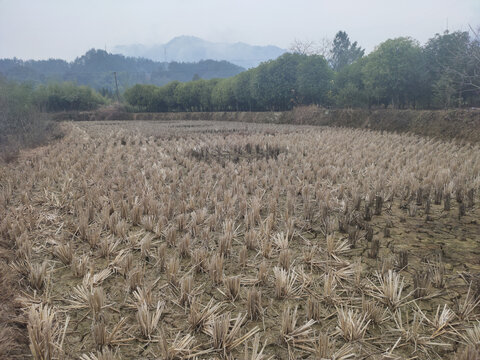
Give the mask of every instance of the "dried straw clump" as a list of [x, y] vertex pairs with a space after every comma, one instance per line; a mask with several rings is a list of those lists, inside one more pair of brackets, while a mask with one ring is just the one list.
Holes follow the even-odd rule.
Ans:
[[30, 343], [29, 347], [33, 358], [37, 360], [47, 360], [58, 358], [63, 356], [63, 345], [69, 321], [69, 317], [67, 317], [63, 326], [58, 320], [58, 315], [54, 310], [46, 305], [40, 305], [38, 306], [32, 306], [28, 312], [28, 318], [27, 327]]

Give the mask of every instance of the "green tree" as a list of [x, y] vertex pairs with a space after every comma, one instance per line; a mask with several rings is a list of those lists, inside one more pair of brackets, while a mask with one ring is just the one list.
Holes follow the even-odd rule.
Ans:
[[251, 93], [252, 89], [252, 83], [254, 74], [256, 69], [252, 69], [241, 73], [234, 77], [233, 90], [235, 98], [236, 104], [236, 110], [251, 111], [255, 106], [255, 101]]
[[174, 111], [179, 110], [179, 105], [175, 96], [175, 91], [180, 82], [176, 81], [173, 81], [163, 86], [159, 89], [159, 96], [162, 97], [166, 105], [168, 111]]
[[437, 34], [427, 42], [424, 48], [424, 52], [428, 67], [427, 75], [431, 97], [430, 102], [437, 107], [446, 107], [462, 105], [475, 91], [475, 72], [478, 74], [480, 70], [480, 57], [477, 58], [475, 66], [475, 44], [478, 43], [475, 39], [471, 40], [468, 32], [455, 31], [451, 33], [447, 31], [441, 35]]
[[167, 105], [164, 98], [161, 96], [159, 88], [153, 85], [144, 85], [138, 84], [128, 89], [124, 92], [124, 96], [127, 102], [141, 111], [154, 112], [161, 112], [167, 110]]
[[333, 72], [328, 65], [326, 60], [322, 56], [312, 55], [302, 59], [297, 68], [297, 102], [304, 104], [316, 104], [327, 105], [329, 101], [329, 92], [332, 88]]
[[92, 89], [86, 86], [77, 86], [76, 84], [68, 82], [50, 84], [46, 86], [40, 86], [36, 91], [36, 102], [39, 107], [47, 111], [81, 111], [94, 109], [101, 105], [106, 103], [106, 99]]
[[345, 31], [338, 31], [333, 41], [333, 46], [331, 50], [330, 58], [330, 62], [332, 67], [336, 72], [342, 69], [346, 66], [353, 63], [364, 55], [365, 50], [358, 46], [356, 41], [351, 44], [349, 37]]
[[235, 78], [230, 78], [226, 79], [222, 79], [217, 82], [212, 90], [211, 96], [211, 100], [213, 105], [214, 110], [230, 111], [236, 109], [236, 101], [235, 97], [234, 88]]
[[345, 67], [335, 74], [335, 101], [337, 106], [350, 108], [353, 107], [367, 107], [369, 104], [369, 93], [365, 86], [365, 74], [364, 69], [367, 58], [363, 58], [350, 65]]
[[297, 68], [301, 61], [305, 59], [307, 55], [294, 54], [286, 53], [274, 61], [270, 61], [262, 64], [256, 68], [251, 84], [252, 92], [253, 97], [258, 101], [261, 108], [265, 110], [273, 110], [278, 111], [291, 109], [295, 104], [294, 100], [298, 92], [297, 85]]
[[390, 104], [394, 107], [399, 108], [403, 108], [408, 105], [415, 106], [418, 97], [422, 90], [422, 72], [424, 72], [424, 62], [421, 49], [417, 41], [410, 38], [400, 37], [402, 38], [390, 39], [381, 44], [367, 57], [367, 61], [364, 68], [366, 87], [378, 103], [386, 106]]

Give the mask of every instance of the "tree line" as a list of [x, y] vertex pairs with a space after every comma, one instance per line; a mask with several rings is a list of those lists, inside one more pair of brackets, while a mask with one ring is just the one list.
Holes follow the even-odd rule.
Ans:
[[[36, 86], [31, 83], [17, 83], [6, 79], [0, 76], [0, 104], [4, 105], [0, 110], [0, 114], [4, 115], [4, 118], [21, 118], [22, 114], [33, 112], [84, 111], [95, 109], [110, 102], [111, 101], [87, 86], [80, 86], [72, 82], [54, 83], [47, 85], [42, 85]], [[1, 124], [5, 121], [0, 121]]]
[[339, 31], [336, 36], [329, 51], [320, 55], [309, 51], [309, 47], [298, 42], [291, 52], [230, 78], [205, 80], [201, 79], [184, 83], [175, 81], [163, 86], [137, 84], [124, 92], [124, 98], [135, 110], [156, 112], [171, 111], [284, 111], [299, 105], [315, 104], [326, 107], [343, 107], [362, 108], [383, 107], [424, 109], [475, 106], [480, 106], [480, 42], [478, 33], [472, 31], [473, 35], [460, 31], [437, 34], [421, 47], [418, 41], [408, 37], [402, 37], [386, 40], [365, 57], [364, 51], [356, 42], [352, 43], [345, 32]]
[[57, 59], [39, 60], [0, 59], [0, 73], [9, 80], [23, 83], [29, 82], [35, 85], [59, 82], [73, 82], [79, 85], [85, 85], [91, 87], [106, 96], [113, 97], [116, 88], [113, 73], [117, 71], [119, 89], [122, 91], [135, 84], [152, 84], [160, 86], [175, 80], [180, 81], [189, 81], [196, 77], [205, 79], [231, 77], [237, 74], [245, 69], [234, 64], [224, 61], [205, 60], [193, 63], [165, 62], [159, 62], [141, 58], [126, 57], [122, 55], [109, 53], [103, 50], [92, 49], [71, 62]]

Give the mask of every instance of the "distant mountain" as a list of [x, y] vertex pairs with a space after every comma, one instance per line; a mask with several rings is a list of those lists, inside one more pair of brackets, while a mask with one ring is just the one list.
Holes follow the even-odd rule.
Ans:
[[240, 66], [224, 61], [207, 60], [196, 62], [159, 62], [144, 58], [128, 57], [118, 54], [112, 54], [105, 51], [93, 49], [71, 62], [55, 59], [37, 61], [33, 60], [24, 61], [17, 59], [0, 59], [0, 74], [10, 80], [21, 82], [30, 82], [38, 84], [44, 84], [55, 81], [72, 81], [80, 85], [87, 85], [107, 93], [112, 92], [115, 88], [113, 72], [116, 72], [120, 89], [124, 89], [135, 84], [152, 84], [161, 86], [175, 80], [185, 82], [197, 78], [207, 79], [231, 77], [245, 70]]
[[256, 67], [259, 63], [276, 58], [287, 51], [275, 46], [254, 46], [239, 42], [237, 43], [217, 43], [211, 42], [192, 36], [180, 36], [174, 38], [166, 44], [147, 46], [139, 44], [127, 45], [119, 45], [114, 47], [114, 52], [129, 56], [142, 57], [158, 61], [194, 62], [207, 59], [228, 61], [244, 68]]

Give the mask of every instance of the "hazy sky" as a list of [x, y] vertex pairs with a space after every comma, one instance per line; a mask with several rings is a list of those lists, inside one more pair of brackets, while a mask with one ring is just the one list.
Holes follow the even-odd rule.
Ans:
[[239, 41], [257, 45], [276, 45], [287, 49], [294, 39], [318, 41], [324, 38], [333, 38], [337, 30], [346, 30], [350, 37], [369, 51], [386, 39], [401, 36], [411, 36], [423, 43], [436, 33], [444, 31], [447, 25], [450, 30], [468, 30], [469, 23], [475, 28], [480, 26], [480, 0], [297, 0], [293, 1], [275, 0], [244, 0], [240, 1], [220, 0], [135, 0], [0, 0], [0, 58], [11, 57], [26, 59], [61, 58], [71, 60], [92, 48], [112, 48], [116, 45], [139, 43], [148, 45], [163, 43], [178, 35], [194, 35], [210, 41], [233, 42]]

